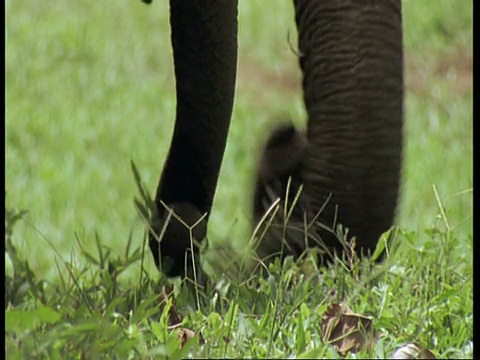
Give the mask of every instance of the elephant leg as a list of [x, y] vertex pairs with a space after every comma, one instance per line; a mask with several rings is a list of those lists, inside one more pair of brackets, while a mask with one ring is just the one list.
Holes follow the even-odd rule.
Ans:
[[[360, 254], [373, 252], [380, 236], [393, 224], [399, 189], [403, 135], [403, 56], [401, 0], [375, 0], [371, 1], [329, 0], [322, 1], [294, 0], [300, 58], [299, 62], [303, 75], [303, 90], [308, 119], [306, 146], [299, 157], [292, 163], [269, 158], [268, 144], [261, 161], [273, 167], [266, 167], [274, 181], [264, 175], [260, 166], [254, 197], [254, 216], [256, 224], [278, 197], [280, 209], [260, 244], [258, 254], [264, 256], [283, 249], [283, 254], [296, 256], [310, 246], [324, 248], [322, 262], [331, 258], [330, 254], [346, 250], [344, 240], [350, 241], [355, 237], [356, 252]], [[305, 224], [303, 231], [284, 230], [285, 190], [285, 174], [276, 170], [275, 165], [286, 164], [295, 187], [304, 184], [300, 201], [294, 209], [290, 222], [293, 228], [300, 228]], [[294, 153], [288, 140], [277, 144], [284, 159], [289, 159], [287, 154]], [[340, 239], [336, 229], [339, 224], [348, 229], [347, 239]]]
[[[185, 259], [192, 258], [188, 253], [192, 251], [198, 255], [198, 247], [194, 245], [192, 250], [190, 238], [190, 231], [179, 222], [164, 226], [167, 219], [172, 220], [162, 202], [180, 217], [184, 223], [191, 226], [204, 216], [203, 220], [194, 228], [193, 236], [198, 243], [205, 238], [207, 231], [207, 223], [213, 200], [225, 148], [232, 111], [236, 76], [237, 50], [237, 0], [228, 0], [216, 2], [208, 1], [170, 0], [170, 19], [176, 83], [176, 118], [172, 140], [156, 193], [157, 215], [152, 221], [153, 232], [149, 234], [149, 243], [156, 265], [168, 276], [184, 276], [191, 271], [185, 272]], [[192, 263], [188, 263], [187, 268], [192, 267]], [[161, 237], [162, 229], [166, 229]]]
[[338, 223], [349, 229], [347, 241], [355, 237], [356, 251], [359, 255], [373, 252], [381, 234], [390, 228], [394, 220], [400, 181], [403, 134], [403, 99], [404, 93], [403, 70], [402, 15], [400, 0], [382, 0], [360, 1], [340, 0], [320, 1], [294, 0], [300, 57], [299, 61], [303, 75], [304, 100], [308, 116], [308, 129], [307, 134], [309, 145], [303, 160], [301, 177], [304, 184], [304, 194], [312, 215], [322, 210], [316, 228], [318, 235], [328, 247], [341, 252], [344, 248], [336, 236], [319, 224], [335, 229]]
[[[255, 181], [253, 207], [254, 225], [259, 227], [257, 232], [261, 237], [257, 250], [258, 255], [265, 260], [270, 256], [280, 254], [284, 256], [290, 255], [299, 256], [305, 246], [301, 245], [305, 240], [303, 225], [304, 200], [301, 190], [300, 167], [307, 148], [308, 141], [305, 133], [297, 129], [290, 123], [282, 123], [279, 127], [275, 128], [269, 138], [262, 152], [257, 170], [257, 177]], [[285, 211], [294, 208], [290, 217], [285, 217]], [[278, 203], [278, 209], [271, 208], [274, 203]]]

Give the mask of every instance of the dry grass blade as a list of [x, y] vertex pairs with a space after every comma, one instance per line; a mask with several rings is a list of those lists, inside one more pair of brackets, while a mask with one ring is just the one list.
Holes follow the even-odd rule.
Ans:
[[[175, 328], [180, 326], [183, 322], [183, 318], [176, 310], [172, 302], [172, 304], [169, 309], [168, 314], [168, 324], [170, 328]], [[173, 292], [173, 287], [168, 286], [163, 286], [160, 294], [159, 295], [159, 302], [160, 312], [163, 312], [164, 308], [168, 302], [170, 296]]]

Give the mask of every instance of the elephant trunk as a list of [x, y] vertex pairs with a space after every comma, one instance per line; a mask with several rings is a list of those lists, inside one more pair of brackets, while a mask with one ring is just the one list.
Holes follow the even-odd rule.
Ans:
[[[176, 82], [176, 120], [170, 149], [156, 193], [156, 201], [159, 212], [155, 231], [157, 236], [161, 231], [165, 210], [159, 201], [163, 201], [167, 206], [191, 212], [186, 217], [193, 223], [203, 214], [207, 214], [202, 232], [196, 240], [201, 241], [206, 234], [206, 224], [213, 200], [226, 143], [232, 111], [236, 76], [237, 52], [237, 0], [213, 1], [170, 0], [170, 18]], [[161, 239], [160, 248], [154, 233], [150, 235], [150, 245], [157, 267], [161, 257], [167, 256], [175, 263], [171, 270], [163, 269], [169, 276], [183, 275], [185, 251], [190, 247], [190, 239], [179, 236], [172, 236]]]
[[[310, 216], [316, 215], [328, 200], [318, 219], [325, 226], [334, 230], [339, 223], [343, 224], [356, 239], [357, 251], [373, 251], [382, 232], [386, 231], [393, 223], [398, 196], [401, 165], [403, 121], [403, 56], [401, 2], [397, 0], [350, 1], [346, 0], [319, 1], [295, 0], [296, 22], [299, 35], [300, 64], [303, 74], [304, 101], [308, 115], [308, 147], [303, 161], [301, 176], [304, 183], [304, 194]], [[318, 234], [327, 246], [341, 251], [341, 245], [332, 233], [317, 226]]]
[[184, 201], [193, 203], [202, 213], [208, 213], [211, 207], [226, 143], [233, 106], [237, 58], [237, 0], [232, 0], [217, 2], [204, 1], [170, 0], [171, 32], [175, 69], [177, 106], [175, 126], [171, 145], [157, 193], [157, 197], [167, 203]]

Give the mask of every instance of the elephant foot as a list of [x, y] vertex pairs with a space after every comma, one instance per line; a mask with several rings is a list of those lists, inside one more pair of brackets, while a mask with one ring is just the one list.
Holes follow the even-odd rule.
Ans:
[[[257, 172], [254, 194], [254, 224], [259, 227], [257, 233], [260, 238], [257, 249], [257, 253], [262, 260], [272, 259], [278, 256], [284, 257], [290, 255], [297, 257], [305, 250], [305, 236], [304, 215], [306, 208], [303, 195], [301, 194], [302, 182], [300, 175], [302, 161], [308, 144], [305, 134], [297, 129], [290, 123], [285, 123], [274, 129], [262, 152]], [[278, 209], [273, 208], [278, 205]]]
[[[305, 156], [309, 145], [306, 135], [289, 123], [285, 123], [274, 129], [263, 150], [258, 167], [254, 193], [254, 226], [258, 227], [257, 232], [258, 241], [257, 254], [266, 264], [278, 257], [283, 259], [288, 256], [298, 258], [308, 249], [315, 248], [318, 252], [320, 266], [333, 259], [334, 253], [344, 251], [344, 247], [334, 230], [328, 230], [328, 222], [322, 209], [316, 213], [310, 205], [309, 197], [303, 191], [303, 176]], [[331, 198], [327, 197], [324, 205], [328, 205]], [[332, 229], [336, 224], [330, 223]]]
[[196, 279], [202, 286], [205, 282], [205, 278], [200, 265], [198, 243], [202, 241], [206, 236], [207, 228], [206, 220], [202, 219], [202, 215], [196, 207], [189, 203], [174, 203], [169, 205], [160, 212], [159, 218], [152, 222], [153, 232], [150, 233], [149, 240], [149, 245], [155, 260], [155, 264], [167, 277], [187, 277], [192, 280]]

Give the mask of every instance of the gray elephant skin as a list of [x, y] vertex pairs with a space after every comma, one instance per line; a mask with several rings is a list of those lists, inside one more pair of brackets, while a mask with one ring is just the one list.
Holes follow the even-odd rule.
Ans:
[[[403, 137], [403, 65], [402, 12], [400, 0], [338, 0], [318, 1], [294, 0], [298, 40], [299, 64], [303, 74], [303, 95], [308, 116], [306, 133], [296, 129], [289, 123], [283, 124], [271, 134], [261, 155], [253, 192], [253, 225], [263, 233], [258, 249], [259, 256], [299, 256], [309, 247], [321, 248], [321, 261], [330, 259], [332, 253], [345, 251], [345, 244], [340, 241], [337, 232], [339, 223], [348, 231], [347, 241], [355, 240], [355, 250], [360, 254], [371, 254], [381, 234], [393, 224], [400, 184]], [[191, 232], [198, 243], [204, 239], [225, 147], [233, 105], [237, 57], [237, 0], [209, 1], [170, 0], [172, 40], [175, 69], [177, 103], [175, 127], [170, 149], [157, 190], [158, 218], [154, 221], [149, 243], [156, 265], [168, 276], [191, 276], [192, 255], [198, 258], [198, 244], [191, 247], [190, 232], [182, 223], [195, 226]], [[270, 220], [268, 228], [260, 219], [269, 217], [272, 205], [277, 203], [281, 206]], [[284, 216], [291, 203], [295, 203], [286, 225]], [[169, 208], [178, 216], [171, 216]]]
[[[284, 209], [280, 208], [258, 250], [260, 257], [280, 252], [298, 257], [308, 247], [320, 247], [325, 259], [331, 258], [331, 253], [346, 251], [341, 234], [337, 234], [337, 225], [342, 224], [344, 229], [348, 229], [348, 240], [355, 236], [355, 250], [360, 254], [372, 253], [380, 237], [393, 223], [399, 190], [401, 166], [403, 122], [403, 53], [401, 3], [397, 0], [361, 1], [308, 1], [294, 0], [298, 33], [299, 61], [303, 76], [304, 100], [308, 115], [307, 143], [298, 155], [297, 164], [290, 164], [291, 173], [271, 173], [267, 180], [261, 170], [265, 163], [277, 163], [274, 158], [270, 159], [268, 147], [264, 150], [256, 184], [254, 207], [255, 222], [259, 221], [275, 199], [279, 197], [281, 206], [291, 204], [299, 183], [304, 184], [301, 196], [284, 231]], [[296, 139], [299, 135], [290, 130], [290, 136], [283, 136], [283, 143], [275, 146], [290, 154], [297, 152]], [[290, 199], [286, 199], [287, 181], [289, 174], [292, 180], [289, 191]]]

